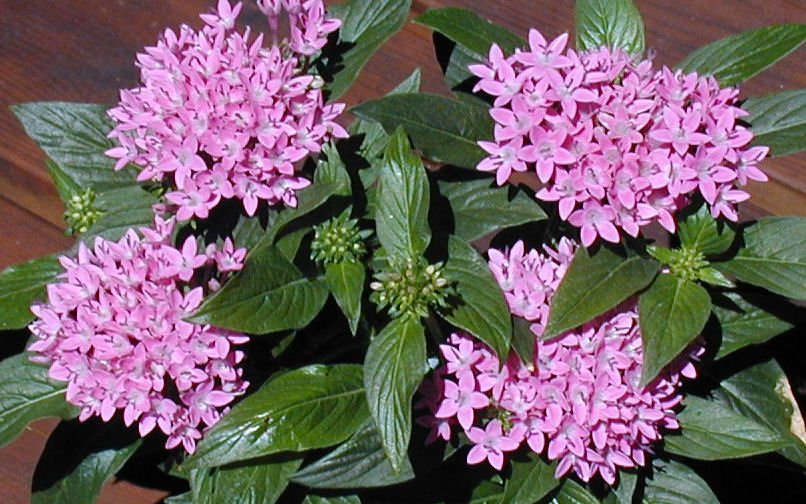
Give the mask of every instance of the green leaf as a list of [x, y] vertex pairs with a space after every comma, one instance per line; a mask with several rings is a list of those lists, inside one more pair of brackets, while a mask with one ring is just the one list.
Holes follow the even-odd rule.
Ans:
[[194, 504], [273, 504], [278, 500], [288, 485], [290, 476], [298, 469], [302, 462], [302, 457], [269, 458], [254, 464], [234, 465], [226, 467], [202, 468], [191, 471], [190, 483]]
[[103, 213], [81, 237], [82, 241], [91, 246], [95, 237], [102, 237], [108, 240], [117, 241], [130, 229], [136, 229], [140, 227], [149, 227], [153, 225], [154, 219], [153, 205], [158, 202], [158, 198], [138, 186], [130, 186], [105, 191], [98, 194], [93, 206]]
[[308, 495], [303, 502], [303, 504], [361, 504], [361, 501], [359, 497], [355, 495], [332, 497], [324, 497], [312, 495]]
[[618, 475], [617, 487], [611, 487], [611, 491], [603, 501], [603, 504], [633, 504], [633, 498], [638, 482], [638, 477], [635, 473], [622, 470]]
[[546, 214], [533, 198], [514, 186], [504, 187], [495, 187], [489, 178], [469, 181], [439, 183], [440, 193], [449, 200], [453, 212], [454, 234], [468, 243], [504, 228], [546, 219]]
[[520, 358], [522, 362], [528, 366], [533, 364], [536, 339], [536, 335], [531, 329], [532, 323], [520, 317], [512, 316], [512, 323], [513, 331], [511, 343], [512, 348]]
[[679, 236], [681, 245], [698, 251], [705, 255], [717, 255], [723, 253], [729, 249], [735, 237], [735, 232], [722, 221], [718, 221], [712, 218], [706, 205], [701, 205], [696, 212], [689, 214], [679, 222]]
[[349, 262], [327, 264], [325, 271], [325, 282], [348, 320], [351, 332], [355, 334], [361, 315], [361, 301], [364, 288], [366, 271], [362, 264]]
[[661, 274], [649, 289], [639, 297], [639, 317], [643, 346], [643, 370], [640, 384], [643, 386], [652, 381], [663, 368], [680, 354], [701, 332], [710, 314], [711, 302], [708, 292], [698, 284], [670, 274]]
[[714, 75], [722, 86], [729, 86], [749, 79], [780, 60], [800, 46], [806, 39], [806, 24], [781, 24], [748, 31], [724, 38], [696, 50], [677, 66], [685, 72], [697, 72], [702, 75]]
[[265, 245], [254, 249], [249, 255], [243, 270], [227, 282], [223, 288], [207, 299], [189, 319], [197, 323], [208, 324], [248, 333], [261, 334], [305, 327], [319, 312], [327, 300], [328, 292], [323, 279], [307, 279], [275, 246]]
[[413, 479], [415, 475], [407, 458], [403, 458], [400, 473], [395, 473], [383, 448], [374, 421], [370, 420], [360, 427], [352, 437], [330, 453], [294, 474], [291, 478], [293, 482], [313, 488], [359, 488], [389, 486]]
[[691, 469], [682, 463], [674, 461], [665, 462], [657, 461], [655, 466], [652, 477], [647, 479], [642, 504], [719, 504], [719, 500], [709, 487], [707, 483]]
[[210, 430], [205, 435], [198, 445], [196, 454], [185, 461], [186, 468], [211, 467], [286, 451], [299, 451], [330, 446], [345, 441], [368, 417], [360, 365], [338, 364], [334, 365], [313, 365], [280, 374], [266, 383], [256, 392], [242, 400]]
[[12, 356], [0, 362], [0, 446], [4, 446], [14, 440], [30, 422], [41, 418], [56, 417], [67, 419], [76, 417], [78, 409], [65, 401], [66, 383], [53, 380], [48, 377], [48, 367], [30, 361], [28, 352]]
[[452, 283], [459, 298], [458, 305], [451, 310], [442, 313], [443, 317], [453, 325], [465, 330], [491, 347], [503, 361], [506, 359], [512, 335], [511, 315], [502, 292], [484, 260], [474, 248], [455, 236], [449, 236], [448, 251], [449, 257], [444, 266], [445, 277]]
[[604, 46], [611, 48], [620, 48], [632, 55], [641, 55], [645, 49], [645, 41], [644, 24], [641, 15], [632, 0], [576, 0], [575, 5], [575, 19], [576, 47], [578, 51], [594, 50]]
[[599, 504], [599, 500], [594, 496], [584, 487], [571, 479], [566, 479], [561, 487], [560, 491], [550, 503], [551, 504]]
[[794, 327], [791, 323], [776, 316], [757, 305], [753, 301], [765, 300], [771, 303], [779, 303], [778, 299], [768, 296], [762, 300], [757, 296], [744, 298], [741, 294], [734, 292], [727, 292], [723, 294], [732, 306], [721, 307], [715, 303], [711, 309], [721, 324], [721, 344], [715, 359], [724, 357], [737, 350], [749, 345], [762, 343]]
[[311, 232], [311, 228], [308, 227], [295, 230], [284, 235], [276, 241], [276, 248], [289, 262], [293, 262], [299, 250], [303, 238]]
[[539, 455], [529, 452], [529, 460], [524, 462], [512, 461], [512, 474], [506, 482], [504, 493], [498, 504], [531, 504], [538, 501], [555, 489], [561, 482], [555, 479], [554, 472], [557, 464], [548, 464], [541, 459]]
[[431, 239], [431, 233], [428, 223], [428, 214], [430, 199], [429, 181], [421, 159], [413, 154], [404, 131], [399, 128], [390, 139], [386, 149], [383, 162], [380, 168], [378, 190], [376, 204], [376, 230], [379, 241], [390, 257], [403, 260], [422, 256]]
[[408, 17], [411, 6], [411, 0], [349, 0], [342, 3], [328, 6], [328, 12], [330, 16], [341, 19], [343, 23], [339, 31], [339, 44], [347, 44], [345, 53], [332, 56], [328, 55], [328, 48], [325, 48], [325, 56], [334, 60], [327, 63], [334, 65], [336, 71], [331, 82], [327, 86], [332, 101], [338, 98], [351, 86], [369, 59], [382, 44], [402, 27]]
[[83, 188], [90, 187], [98, 191], [139, 184], [136, 180], [137, 170], [132, 165], [119, 171], [113, 170], [116, 160], [103, 154], [107, 150], [117, 145], [106, 136], [113, 128], [106, 114], [106, 107], [102, 105], [62, 102], [37, 102], [15, 105], [10, 107], [22, 124], [26, 132], [62, 170], [64, 174]]
[[784, 372], [775, 360], [771, 359], [738, 372], [721, 383], [720, 388], [715, 391], [715, 396], [732, 409], [767, 426], [789, 441], [789, 445], [778, 451], [783, 455], [794, 462], [806, 467], [806, 427], [797, 402]]
[[772, 429], [752, 419], [740, 414], [717, 402], [690, 395], [683, 400], [685, 408], [676, 416], [681, 424], [680, 432], [664, 436], [665, 447], [668, 452], [700, 460], [716, 460], [745, 457], [777, 450], [787, 444], [787, 441]]
[[493, 123], [486, 109], [436, 95], [422, 93], [394, 95], [363, 103], [351, 109], [352, 113], [361, 118], [374, 120], [382, 124], [388, 133], [402, 125], [410, 136], [415, 147], [423, 152], [425, 156], [436, 161], [473, 169], [487, 154], [476, 144], [480, 140], [487, 140], [493, 138]]
[[760, 97], [750, 97], [741, 106], [751, 114], [745, 120], [751, 124], [751, 128], [754, 134], [753, 145], [765, 145], [770, 147], [770, 156], [784, 155], [806, 149], [806, 89], [798, 89], [768, 95]]
[[63, 271], [57, 257], [53, 255], [35, 259], [6, 268], [0, 275], [0, 319], [0, 330], [17, 329], [23, 328], [35, 318], [30, 309], [31, 304], [39, 298], [44, 297], [46, 285], [56, 280], [56, 276]]
[[427, 358], [423, 328], [419, 320], [408, 316], [403, 316], [391, 321], [371, 342], [366, 354], [364, 380], [369, 409], [376, 424], [381, 442], [394, 471], [399, 474], [404, 468], [411, 431], [411, 400], [427, 368]]
[[66, 203], [70, 201], [72, 196], [82, 193], [82, 187], [68, 176], [60, 166], [56, 162], [51, 159], [46, 159], [45, 162], [47, 169], [62, 202]]
[[659, 266], [654, 260], [634, 256], [625, 258], [603, 247], [592, 257], [586, 248], [578, 249], [564, 277], [552, 299], [552, 308], [543, 338], [550, 338], [576, 327], [609, 310], [631, 295], [645, 287], [650, 283], [657, 273]]
[[73, 421], [60, 423], [50, 436], [33, 475], [31, 504], [95, 504], [104, 484], [114, 476], [134, 453], [142, 442], [136, 435], [115, 436], [114, 428], [95, 422], [88, 424]]
[[194, 504], [192, 492], [189, 491], [182, 494], [170, 496], [164, 499], [164, 504]]
[[802, 300], [806, 299], [806, 217], [770, 217], [760, 219], [745, 229], [743, 237], [745, 246], [741, 248], [735, 257], [729, 261], [714, 263], [715, 267], [734, 275], [740, 280], [758, 286], [787, 297]]

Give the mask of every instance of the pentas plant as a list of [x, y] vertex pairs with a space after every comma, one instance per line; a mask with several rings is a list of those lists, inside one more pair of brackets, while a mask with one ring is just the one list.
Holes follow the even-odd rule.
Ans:
[[[537, 26], [521, 36], [459, 8], [431, 9], [413, 20], [431, 29], [447, 87], [441, 95], [421, 93], [419, 69], [382, 97], [366, 97], [346, 115], [340, 98], [378, 47], [410, 19], [409, 0], [264, 0], [234, 3], [221, 0], [201, 13], [201, 27], [168, 28], [135, 58], [141, 81], [122, 91], [115, 107], [42, 101], [13, 107], [26, 130], [48, 155], [47, 168], [64, 203], [66, 229], [78, 239], [73, 249], [11, 267], [0, 275], [0, 326], [26, 350], [0, 362], [0, 443], [8, 443], [34, 419], [60, 416], [33, 478], [32, 502], [93, 502], [115, 473], [166, 472], [167, 503], [500, 503], [504, 504], [741, 502], [786, 487], [798, 503], [806, 496], [806, 430], [801, 412], [802, 361], [785, 335], [805, 318], [798, 301], [806, 300], [806, 220], [799, 217], [767, 217], [739, 224], [741, 203], [750, 197], [749, 181], [765, 182], [764, 159], [806, 148], [798, 129], [806, 122], [797, 91], [758, 97], [741, 96], [738, 86], [806, 41], [803, 25], [777, 25], [735, 35], [699, 49], [674, 68], [647, 55], [642, 18], [631, 0], [577, 0], [575, 36], [546, 37]], [[60, 447], [70, 447], [73, 464], [66, 469]]]

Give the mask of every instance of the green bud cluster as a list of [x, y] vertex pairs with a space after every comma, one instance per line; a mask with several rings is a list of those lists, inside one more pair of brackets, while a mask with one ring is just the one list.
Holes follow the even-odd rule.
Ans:
[[405, 314], [423, 317], [428, 317], [429, 307], [448, 307], [448, 297], [452, 291], [449, 285], [449, 281], [444, 276], [442, 263], [428, 264], [423, 258], [409, 259], [405, 261], [398, 261], [391, 264], [388, 270], [381, 270], [374, 275], [374, 280], [369, 284], [372, 291], [370, 298], [380, 309], [388, 308], [390, 316], [397, 317]]
[[372, 232], [368, 230], [359, 230], [357, 219], [349, 219], [349, 215], [345, 212], [339, 216], [331, 219], [319, 225], [314, 227], [315, 235], [311, 245], [311, 259], [322, 265], [344, 262], [357, 262], [367, 253], [364, 241]]
[[670, 272], [679, 276], [687, 280], [694, 281], [700, 278], [700, 271], [709, 265], [709, 263], [701, 252], [695, 249], [684, 246], [677, 250], [674, 259], [669, 262], [669, 266]]
[[66, 209], [64, 215], [64, 219], [68, 227], [66, 233], [69, 235], [79, 234], [87, 232], [94, 222], [101, 216], [103, 212], [93, 207], [96, 197], [95, 191], [90, 188], [86, 188], [83, 192], [74, 194], [71, 197], [66, 203]]

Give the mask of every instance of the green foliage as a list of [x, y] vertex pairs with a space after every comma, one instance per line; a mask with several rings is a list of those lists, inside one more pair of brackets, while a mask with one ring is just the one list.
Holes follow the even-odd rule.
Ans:
[[625, 258], [604, 247], [591, 256], [587, 249], [581, 247], [576, 253], [564, 277], [552, 299], [552, 307], [548, 323], [543, 338], [551, 338], [586, 322], [616, 306], [625, 299], [648, 285], [656, 275], [659, 267], [657, 262], [637, 256]]
[[708, 292], [698, 284], [677, 276], [662, 273], [647, 291], [639, 297], [639, 319], [643, 344], [643, 366], [641, 386], [651, 382], [664, 367], [678, 356], [701, 332], [710, 314], [711, 302]]
[[366, 354], [364, 380], [369, 408], [378, 430], [379, 437], [394, 472], [399, 474], [405, 466], [411, 430], [411, 400], [427, 368], [427, 359], [423, 329], [418, 319], [408, 316], [404, 316], [392, 320], [371, 342]]
[[303, 504], [361, 504], [359, 497], [355, 495], [334, 497], [324, 497], [312, 495], [308, 495], [303, 502]]
[[555, 464], [548, 464], [542, 460], [540, 456], [530, 452], [526, 461], [513, 461], [511, 477], [506, 481], [504, 493], [498, 504], [531, 504], [540, 500], [562, 483], [554, 478]]
[[762, 145], [770, 147], [770, 156], [776, 156], [788, 154], [806, 149], [806, 89], [800, 89], [781, 92], [760, 97], [751, 97], [743, 102], [742, 107], [751, 114], [747, 119], [755, 136], [753, 141], [753, 145]]
[[642, 55], [645, 49], [645, 39], [643, 19], [632, 0], [576, 0], [575, 5], [575, 20], [576, 48], [581, 51], [598, 49], [603, 46], [622, 49], [626, 52], [633, 55]]
[[272, 457], [259, 460], [252, 464], [241, 464], [222, 467], [193, 469], [189, 481], [193, 498], [193, 504], [275, 504], [290, 483], [289, 478], [302, 464], [302, 457], [291, 456], [289, 457]]
[[690, 504], [695, 502], [699, 504], [719, 504], [719, 500], [705, 481], [686, 465], [676, 461], [662, 462], [658, 461], [654, 465], [652, 477], [647, 479], [642, 504]]
[[696, 50], [677, 66], [685, 72], [697, 72], [702, 75], [714, 75], [723, 87], [733, 85], [744, 81], [754, 76], [786, 56], [806, 41], [806, 24], [782, 24], [755, 29], [721, 39]]
[[556, 496], [549, 504], [598, 504], [599, 500], [584, 487], [571, 479], [566, 479], [563, 483], [559, 493]]
[[355, 334], [361, 315], [361, 304], [365, 281], [366, 270], [362, 264], [350, 262], [329, 263], [325, 268], [325, 281], [331, 293], [347, 319], [352, 333]]
[[21, 353], [8, 358], [0, 362], [0, 446], [4, 446], [14, 440], [30, 422], [41, 418], [56, 417], [67, 419], [75, 417], [78, 413], [77, 408], [65, 402], [66, 383], [53, 380], [48, 377], [48, 367], [30, 361], [28, 353]]
[[715, 357], [717, 359], [724, 357], [748, 345], [764, 343], [773, 337], [785, 332], [794, 327], [793, 324], [764, 309], [756, 303], [763, 301], [765, 307], [780, 305], [779, 299], [772, 296], [744, 295], [737, 292], [725, 292], [724, 297], [724, 306], [720, 306], [715, 298], [712, 310], [719, 322], [721, 330], [721, 342], [720, 347]]
[[46, 285], [54, 281], [59, 273], [63, 271], [56, 256], [45, 256], [6, 268], [0, 275], [0, 312], [2, 316], [0, 320], [0, 330], [17, 329], [23, 328], [34, 319], [30, 306], [36, 300], [44, 296]]
[[212, 467], [287, 451], [301, 451], [329, 446], [342, 442], [355, 432], [368, 416], [365, 399], [362, 368], [357, 365], [340, 364], [336, 365], [313, 365], [280, 374], [266, 383], [257, 391], [240, 402], [212, 428], [205, 435], [198, 445], [196, 454], [185, 461], [186, 468]]
[[736, 233], [722, 221], [713, 219], [706, 205], [701, 205], [696, 211], [685, 216], [679, 223], [679, 237], [682, 246], [691, 248], [707, 256], [717, 255], [726, 252], [732, 244]]
[[138, 186], [129, 186], [100, 192], [92, 205], [101, 213], [83, 234], [81, 240], [90, 245], [94, 242], [94, 237], [100, 237], [114, 241], [118, 240], [130, 229], [137, 229], [141, 227], [150, 227], [154, 221], [153, 205], [158, 202], [158, 198]]

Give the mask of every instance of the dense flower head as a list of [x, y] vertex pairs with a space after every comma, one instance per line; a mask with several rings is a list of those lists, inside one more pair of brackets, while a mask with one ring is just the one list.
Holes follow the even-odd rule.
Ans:
[[[60, 261], [64, 269], [59, 281], [47, 286], [47, 301], [31, 307], [37, 319], [28, 326], [36, 339], [29, 347], [33, 360], [48, 364], [50, 378], [67, 382], [66, 400], [80, 408], [79, 419], [83, 421], [95, 415], [108, 422], [117, 410], [122, 410], [125, 425], [137, 422], [143, 437], [157, 426], [167, 436], [166, 447], [172, 448], [181, 444], [191, 454], [203, 430], [215, 424], [233, 400], [244, 393], [247, 385], [238, 366], [244, 353], [232, 348], [249, 340], [245, 335], [183, 320], [199, 306], [206, 291], [217, 289], [228, 273], [242, 268], [245, 250], [235, 249], [228, 239], [220, 249], [213, 244], [200, 252], [195, 236], [188, 237], [180, 249], [169, 244], [174, 221], [157, 218], [153, 227], [141, 229], [141, 235], [131, 229], [117, 242], [97, 237], [92, 249], [79, 242], [77, 257], [61, 256]], [[195, 285], [202, 278], [206, 285]]]
[[720, 87], [715, 78], [664, 68], [655, 72], [650, 60], [635, 60], [621, 50], [605, 48], [579, 53], [566, 48], [567, 33], [549, 42], [534, 28], [529, 35], [529, 47], [506, 57], [496, 44], [491, 47], [487, 63], [469, 66], [471, 71], [480, 78], [476, 88], [493, 96], [494, 141], [478, 142], [488, 155], [476, 169], [495, 173], [498, 185], [504, 184], [514, 172], [533, 171], [544, 185], [537, 193], [537, 198], [558, 203], [560, 217], [580, 229], [581, 242], [587, 247], [599, 237], [610, 242], [620, 241], [619, 229], [636, 237], [642, 227], [657, 221], [672, 233], [675, 229], [674, 213], [688, 203], [688, 196], [697, 191], [710, 207], [712, 216], [738, 220], [735, 205], [750, 196], [739, 188], [750, 180], [767, 180], [756, 164], [768, 154], [768, 147], [748, 147], [754, 135], [738, 121], [748, 113], [736, 106], [737, 89]]
[[472, 444], [466, 460], [472, 465], [487, 460], [495, 469], [502, 469], [505, 454], [526, 445], [531, 450], [558, 462], [555, 474], [558, 478], [571, 471], [587, 482], [598, 473], [609, 485], [615, 482], [618, 469], [645, 465], [652, 443], [661, 439], [661, 430], [680, 428], [673, 409], [683, 397], [677, 392], [682, 376], [695, 377], [692, 361], [702, 354], [703, 348], [697, 344], [681, 359], [668, 367], [646, 387], [639, 386], [642, 370], [642, 348], [636, 303], [633, 299], [581, 326], [548, 341], [539, 339], [545, 328], [551, 299], [571, 260], [576, 245], [563, 237], [556, 249], [545, 247], [545, 255], [533, 249], [527, 253], [520, 242], [507, 251], [491, 250], [489, 266], [505, 294], [512, 314], [530, 321], [535, 338], [534, 364], [527, 365], [513, 352], [502, 367], [497, 356], [484, 344], [463, 333], [454, 333], [440, 349], [445, 362], [423, 387], [424, 397], [420, 404], [432, 412], [418, 421], [432, 429], [429, 440], [450, 438], [457, 423]]
[[169, 189], [165, 198], [176, 207], [177, 219], [205, 218], [222, 199], [239, 198], [247, 214], [253, 215], [260, 201], [296, 206], [296, 191], [309, 185], [310, 181], [296, 173], [299, 165], [310, 154], [320, 152], [323, 143], [334, 137], [344, 137], [348, 134], [334, 119], [344, 110], [344, 103], [324, 104], [321, 78], [305, 73], [306, 48], [318, 45], [321, 37], [339, 27], [339, 21], [325, 19], [322, 0], [298, 2], [296, 13], [301, 22], [297, 41], [263, 48], [263, 34], [250, 39], [250, 30], [240, 33], [234, 28], [242, 6], [219, 0], [217, 13], [201, 15], [206, 25], [197, 32], [185, 24], [176, 32], [168, 28], [155, 46], [147, 48], [137, 58], [141, 79], [141, 87], [121, 91], [119, 105], [108, 112], [116, 124], [109, 136], [117, 140], [120, 145], [107, 151], [108, 155], [117, 159], [116, 170], [132, 162], [142, 167], [137, 180], [163, 182]]

